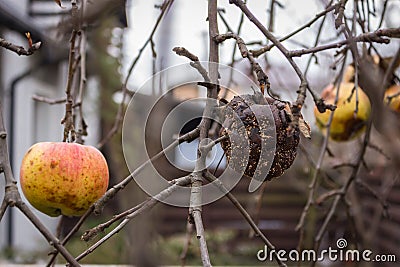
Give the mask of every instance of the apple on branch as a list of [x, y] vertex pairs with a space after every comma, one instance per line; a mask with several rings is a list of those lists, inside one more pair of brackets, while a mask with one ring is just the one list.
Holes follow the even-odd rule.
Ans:
[[400, 113], [400, 85], [395, 85], [397, 84], [390, 86], [385, 92], [384, 99], [384, 103], [392, 110], [396, 112]]
[[20, 172], [20, 180], [23, 193], [29, 202], [38, 210], [48, 215], [53, 217], [61, 215], [72, 216], [81, 216], [88, 208], [106, 192], [109, 181], [109, 173], [107, 163], [104, 157], [99, 150], [91, 146], [81, 145], [76, 143], [56, 142], [42, 142], [33, 145], [26, 153], [22, 161]]
[[[358, 88], [358, 108], [357, 105], [357, 98], [354, 83], [348, 82], [340, 83], [339, 94], [337, 97], [338, 89], [331, 84], [329, 85], [322, 91], [321, 96], [327, 104], [334, 104], [336, 96], [338, 99], [336, 109], [334, 112], [330, 129], [330, 139], [337, 141], [347, 141], [353, 139], [361, 134], [365, 130], [367, 121], [371, 112], [371, 105], [368, 97], [361, 88]], [[315, 106], [314, 111], [317, 126], [325, 133], [328, 122], [332, 111], [328, 110], [321, 114]]]

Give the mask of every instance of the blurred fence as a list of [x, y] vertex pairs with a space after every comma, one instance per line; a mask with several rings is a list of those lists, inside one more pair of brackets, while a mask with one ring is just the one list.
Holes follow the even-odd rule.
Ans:
[[[255, 198], [257, 194], [248, 192], [249, 179], [242, 179], [232, 191], [235, 196], [256, 219], [260, 228], [277, 247], [290, 249], [296, 247], [298, 240], [298, 233], [294, 230], [297, 223], [305, 202], [305, 198], [303, 194], [294, 188], [286, 185], [287, 183], [272, 182], [268, 184], [262, 199], [261, 207], [258, 212], [257, 204], [259, 204]], [[240, 213], [227, 198], [222, 198], [214, 202], [203, 207], [203, 219], [206, 230], [224, 229], [237, 231], [236, 237], [236, 241], [239, 242], [249, 239], [250, 229], [248, 224]], [[167, 206], [167, 207], [160, 208], [161, 216], [160, 220], [163, 222], [160, 226], [159, 230], [161, 234], [168, 235], [185, 231], [188, 212], [188, 208], [179, 208]]]
[[[356, 182], [355, 191], [357, 197], [352, 207], [354, 220], [349, 220], [345, 211], [343, 202], [328, 227], [324, 238], [321, 244], [321, 248], [331, 247], [336, 249], [336, 239], [343, 238], [349, 241], [349, 248], [355, 249], [354, 244], [364, 244], [363, 249], [370, 249], [375, 254], [395, 254], [397, 259], [400, 260], [400, 185], [398, 181], [392, 180], [392, 184], [385, 184], [389, 179], [382, 179], [383, 172], [363, 173], [359, 176], [363, 178], [363, 184], [368, 186], [368, 189]], [[238, 199], [256, 219], [260, 228], [277, 249], [293, 249], [297, 247], [299, 240], [299, 232], [295, 231], [295, 227], [299, 219], [306, 201], [307, 184], [305, 181], [302, 189], [294, 185], [299, 175], [293, 176], [296, 171], [292, 171], [284, 176], [267, 184], [259, 212], [256, 212], [257, 208], [256, 193], [250, 194], [247, 190], [249, 179], [243, 179], [239, 182], [232, 192]], [[222, 229], [236, 231], [236, 236], [234, 242], [259, 242], [258, 238], [249, 238], [250, 228], [240, 213], [226, 197], [203, 207], [203, 218], [206, 231]], [[167, 236], [172, 234], [185, 232], [188, 209], [165, 206], [159, 209], [159, 218], [161, 222], [159, 229], [160, 233]], [[317, 206], [313, 213], [309, 216], [307, 221], [313, 221], [314, 225], [305, 227], [309, 234], [305, 241], [306, 246], [310, 247], [316, 234], [324, 219], [331, 202], [327, 201], [324, 205]], [[383, 204], [385, 196], [388, 214], [385, 218], [382, 214]], [[380, 200], [370, 191], [372, 190], [379, 195]], [[391, 262], [386, 266], [393, 266]], [[362, 214], [356, 214], [357, 210]]]

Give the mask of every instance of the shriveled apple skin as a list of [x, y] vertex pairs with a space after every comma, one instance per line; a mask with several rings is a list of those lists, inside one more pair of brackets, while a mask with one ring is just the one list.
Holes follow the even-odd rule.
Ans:
[[98, 199], [106, 192], [109, 180], [109, 173], [107, 163], [103, 155], [94, 147], [82, 145], [74, 143], [56, 142], [42, 142], [34, 145], [27, 151], [22, 161], [20, 172], [20, 181], [23, 192], [28, 201], [38, 210], [52, 217], [58, 216], [61, 214], [68, 216], [80, 216]]

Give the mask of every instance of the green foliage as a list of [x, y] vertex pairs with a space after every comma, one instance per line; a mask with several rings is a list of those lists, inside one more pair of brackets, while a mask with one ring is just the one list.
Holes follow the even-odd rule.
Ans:
[[[264, 265], [266, 264], [258, 261], [256, 255], [257, 251], [263, 248], [263, 245], [258, 240], [254, 240], [249, 239], [249, 242], [241, 242], [237, 237], [237, 232], [232, 230], [219, 229], [212, 231], [207, 231], [206, 236], [208, 248], [211, 260], [214, 265], [227, 266], [242, 265], [249, 265], [253, 266]], [[183, 250], [186, 239], [186, 235], [182, 233], [166, 238], [160, 238], [157, 244], [157, 251], [159, 251], [161, 255], [163, 264], [169, 265], [167, 264], [175, 265], [181, 262], [180, 256]], [[198, 247], [198, 242], [194, 232], [191, 239], [191, 243], [186, 256], [186, 265], [201, 265], [200, 251]]]

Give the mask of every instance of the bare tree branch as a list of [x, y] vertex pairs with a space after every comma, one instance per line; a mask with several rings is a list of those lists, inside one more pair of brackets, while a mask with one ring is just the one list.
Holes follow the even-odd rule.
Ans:
[[204, 178], [213, 183], [220, 191], [224, 193], [224, 196], [226, 196], [238, 210], [249, 224], [250, 226], [256, 234], [258, 236], [262, 239], [265, 244], [270, 250], [274, 252], [274, 255], [273, 255], [279, 266], [286, 266], [286, 264], [282, 262], [276, 253], [276, 249], [273, 245], [262, 232], [251, 217], [246, 210], [234, 196], [215, 176], [208, 172], [204, 172]]
[[[290, 64], [300, 79], [300, 84], [296, 101], [292, 105], [291, 109], [293, 117], [293, 121], [291, 122], [292, 130], [299, 127], [299, 119], [301, 115], [301, 110], [304, 104], [306, 96], [306, 92], [308, 87], [308, 83], [304, 75], [298, 66], [294, 61], [289, 55], [289, 52], [275, 36], [269, 32], [261, 22], [255, 17], [242, 0], [230, 0], [229, 3], [234, 4], [242, 10], [242, 11], [253, 24], [276, 46], [287, 59]], [[316, 105], [320, 106], [320, 108], [324, 109], [329, 108], [324, 105], [323, 101], [317, 101], [315, 96], [314, 99], [316, 101]]]
[[1, 222], [4, 215], [8, 207], [8, 203], [4, 200], [3, 200], [1, 205], [0, 208], [0, 222]]
[[209, 78], [207, 70], [202, 66], [200, 62], [198, 57], [188, 51], [186, 48], [182, 47], [177, 47], [173, 48], [173, 50], [177, 55], [186, 57], [193, 61], [189, 64], [193, 67], [198, 70], [198, 71], [202, 76], [205, 82], [210, 82], [210, 78]]
[[[148, 164], [152, 163], [158, 159], [166, 153], [174, 148], [181, 143], [186, 141], [188, 142], [193, 140], [198, 137], [199, 131], [196, 127], [196, 129], [180, 137], [172, 143], [166, 148], [145, 162], [136, 169], [131, 174], [118, 184], [113, 186], [112, 188], [107, 191], [103, 197], [98, 200], [93, 204], [91, 206], [80, 219], [78, 222], [63, 240], [62, 243], [63, 245], [67, 243], [73, 235], [73, 234], [77, 232], [83, 223], [93, 212], [100, 215], [104, 207], [108, 202], [110, 200], [121, 190], [129, 183], [138, 175], [143, 171]], [[52, 256], [47, 266], [51, 266], [51, 265], [58, 253], [55, 251]], [[87, 234], [83, 239], [90, 239], [93, 235]], [[111, 221], [110, 225], [114, 222], [115, 221]], [[103, 226], [99, 226], [99, 230]], [[119, 218], [117, 214], [118, 220]], [[122, 216], [123, 214], [119, 215]]]
[[130, 183], [134, 178], [144, 170], [147, 165], [153, 162], [158, 159], [166, 153], [173, 149], [182, 142], [189, 141], [193, 140], [197, 138], [199, 134], [199, 129], [197, 128], [192, 131], [180, 137], [172, 143], [162, 151], [155, 155], [150, 159], [149, 159], [137, 168], [132, 173], [119, 183], [108, 190], [99, 200], [94, 203], [94, 213], [99, 214], [101, 213], [106, 203], [111, 199], [121, 190], [126, 187], [126, 185]]
[[[170, 186], [159, 193], [147, 201], [127, 211], [128, 215], [125, 216], [123, 221], [110, 232], [78, 256], [77, 256], [76, 260], [80, 260], [82, 259], [91, 253], [101, 245], [113, 236], [118, 233], [121, 229], [125, 227], [126, 224], [139, 215], [147, 211], [148, 211], [161, 201], [168, 197], [176, 190], [180, 187], [190, 184], [191, 180], [191, 176], [186, 176], [176, 179], [175, 178], [175, 183]], [[92, 236], [89, 232], [85, 232], [86, 236], [82, 237], [86, 239], [89, 235]]]
[[115, 215], [108, 221], [104, 223], [102, 223], [91, 229], [85, 231], [83, 235], [81, 237], [82, 240], [86, 242], [93, 240], [99, 234], [109, 227], [115, 222], [124, 218], [128, 215], [138, 210], [151, 201], [153, 202], [158, 200], [156, 200], [152, 198], [148, 198], [148, 199], [142, 202], [134, 207], [119, 214]]
[[[320, 40], [321, 35], [322, 31], [323, 28], [327, 17], [325, 15], [322, 20], [320, 25], [319, 26], [316, 38], [315, 39], [314, 46], [317, 46]], [[315, 53], [314, 53], [309, 57], [306, 68], [304, 72], [304, 74], [307, 78], [307, 74], [309, 69], [311, 65], [312, 60], [314, 56], [316, 57]], [[333, 0], [331, 0], [328, 5], [331, 6]]]
[[14, 178], [11, 167], [8, 154], [7, 139], [6, 141], [7, 134], [4, 125], [2, 111], [3, 109], [0, 101], [0, 166], [4, 173], [5, 181], [5, 196], [1, 208], [3, 211], [3, 207], [9, 206], [10, 207], [17, 207], [32, 223], [45, 238], [51, 246], [55, 247], [72, 266], [80, 266], [78, 262], [74, 258], [60, 243], [54, 235], [47, 229], [27, 206], [24, 202], [23, 202]]
[[[285, 36], [279, 39], [280, 43], [292, 37], [298, 33], [309, 27], [316, 22], [319, 18], [327, 16], [325, 15], [330, 12], [336, 8], [336, 5], [331, 6], [330, 4], [325, 10], [319, 13], [311, 20], [307, 23], [301, 27], [292, 32]], [[276, 45], [273, 43], [269, 45], [267, 45], [257, 50], [251, 50], [252, 53], [254, 57], [257, 57], [266, 52], [272, 49]]]
[[46, 103], [52, 105], [57, 104], [61, 104], [66, 102], [66, 98], [54, 99], [49, 98], [42, 96], [37, 95], [33, 95], [32, 98], [34, 100], [40, 102]]
[[335, 28], [337, 29], [342, 25], [344, 24], [344, 16], [345, 6], [347, 2], [347, 0], [339, 0], [339, 4], [335, 10], [335, 14], [337, 14], [337, 16], [335, 20]]
[[196, 228], [197, 237], [199, 241], [201, 255], [203, 266], [211, 266], [211, 264], [209, 256], [207, 244], [205, 238], [204, 229], [201, 214], [202, 213], [197, 210], [192, 211], [192, 213], [194, 219], [194, 223]]
[[202, 177], [201, 173], [206, 170], [206, 156], [208, 152], [203, 146], [203, 141], [208, 137], [208, 133], [211, 125], [211, 119], [215, 102], [211, 101], [217, 99], [219, 88], [219, 83], [218, 79], [219, 74], [218, 70], [219, 56], [218, 44], [213, 38], [219, 34], [218, 29], [218, 23], [217, 19], [218, 15], [217, 0], [209, 0], [208, 3], [209, 39], [209, 84], [207, 84], [207, 98], [208, 100], [204, 109], [202, 119], [199, 126], [199, 143], [197, 153], [197, 158], [192, 178], [192, 183], [190, 197], [190, 202], [189, 213], [191, 220], [195, 225], [197, 238], [198, 238], [203, 266], [211, 266], [208, 250], [205, 237], [202, 219]]
[[[302, 242], [304, 239], [304, 224], [309, 211], [311, 206], [314, 205], [314, 201], [319, 174], [321, 170], [324, 158], [327, 151], [329, 139], [334, 113], [336, 111], [332, 111], [328, 120], [326, 127], [326, 131], [323, 142], [321, 146], [319, 155], [311, 181], [308, 187], [309, 191], [307, 201], [300, 216], [298, 224], [296, 226], [296, 231], [300, 231], [300, 235], [301, 235], [299, 240], [298, 249], [302, 249]], [[340, 85], [344, 70], [345, 64], [345, 59], [343, 63], [340, 74], [339, 73], [338, 86], [340, 90]], [[335, 103], [337, 103], [339, 94], [337, 94], [335, 98]]]
[[30, 56], [31, 55], [40, 48], [41, 44], [41, 42], [38, 42], [34, 44], [30, 44], [32, 45], [27, 49], [26, 50], [23, 46], [19, 46], [12, 43], [0, 37], [0, 47], [2, 47], [13, 52], [14, 52], [20, 56], [22, 55], [26, 56]]
[[[389, 28], [387, 29], [380, 29], [374, 32], [360, 34], [360, 35], [354, 38], [352, 42], [372, 42], [388, 44], [390, 40], [382, 37], [400, 38], [400, 28]], [[327, 44], [307, 49], [295, 50], [289, 51], [288, 55], [291, 57], [299, 57], [306, 54], [315, 53], [326, 50], [331, 49], [339, 48], [345, 45], [349, 45], [350, 41], [349, 39], [345, 39], [345, 40], [331, 44]]]
[[[79, 45], [80, 51], [80, 67], [79, 88], [77, 98], [74, 107], [77, 107], [78, 111], [77, 113], [79, 117], [78, 120], [76, 134], [77, 139], [77, 143], [84, 144], [83, 136], [87, 136], [87, 125], [84, 118], [83, 111], [83, 95], [86, 88], [87, 77], [86, 70], [86, 65], [87, 37], [84, 29], [80, 29], [80, 41]], [[82, 2], [81, 12], [83, 13], [85, 1]]]
[[193, 232], [193, 224], [188, 221], [187, 220], [186, 231], [185, 242], [183, 248], [181, 255], [180, 254], [181, 264], [183, 266], [185, 266], [187, 254], [190, 246], [191, 244], [191, 240]]
[[126, 77], [122, 85], [121, 91], [122, 93], [122, 99], [117, 112], [113, 126], [103, 139], [98, 143], [97, 147], [100, 148], [111, 139], [114, 134], [118, 132], [123, 119], [124, 109], [126, 99], [128, 94], [128, 90], [127, 85], [134, 68], [148, 44], [153, 44], [153, 37], [164, 16], [168, 11], [173, 4], [174, 0], [165, 0], [161, 6], [161, 12], [148, 38], [140, 49], [138, 54], [131, 64]]
[[64, 129], [63, 142], [71, 141], [71, 142], [75, 141], [75, 134], [73, 114], [73, 106], [72, 87], [73, 81], [75, 74], [74, 66], [75, 58], [75, 48], [77, 32], [78, 30], [74, 28], [72, 32], [70, 40], [69, 61], [68, 72], [67, 83], [65, 91], [66, 95], [65, 114], [63, 120], [62, 118], [61, 124], [64, 124]]
[[225, 34], [221, 34], [215, 37], [215, 41], [219, 43], [231, 38], [235, 39], [240, 52], [243, 58], [247, 58], [249, 61], [251, 65], [254, 72], [256, 73], [257, 79], [260, 85], [260, 89], [262, 94], [264, 94], [264, 87], [267, 86], [267, 91], [269, 91], [270, 87], [270, 85], [268, 77], [260, 66], [255, 60], [252, 54], [247, 48], [243, 39], [237, 35], [233, 33], [227, 33]]
[[[368, 145], [372, 123], [373, 122], [369, 121], [367, 127], [362, 146], [358, 154], [358, 157], [356, 163], [356, 167], [353, 168], [351, 173], [349, 177], [340, 189], [340, 193], [337, 194], [334, 199], [328, 213], [325, 218], [323, 223], [319, 229], [315, 238], [314, 249], [318, 251], [322, 238], [326, 231], [328, 225], [335, 213], [337, 209], [339, 203], [345, 196], [350, 187], [353, 183], [357, 176], [361, 168], [362, 163], [366, 149]], [[312, 263], [315, 264], [315, 262]]]
[[[61, 243], [63, 245], [65, 245], [73, 236], [80, 228], [83, 224], [86, 219], [92, 214], [94, 208], [93, 204], [85, 213], [86, 214], [82, 215], [78, 221], [70, 231], [64, 238]], [[58, 250], [55, 250], [51, 252], [48, 254], [52, 256], [51, 257], [48, 262], [46, 266], [46, 267], [50, 267], [53, 266], [55, 260], [59, 252]]]

